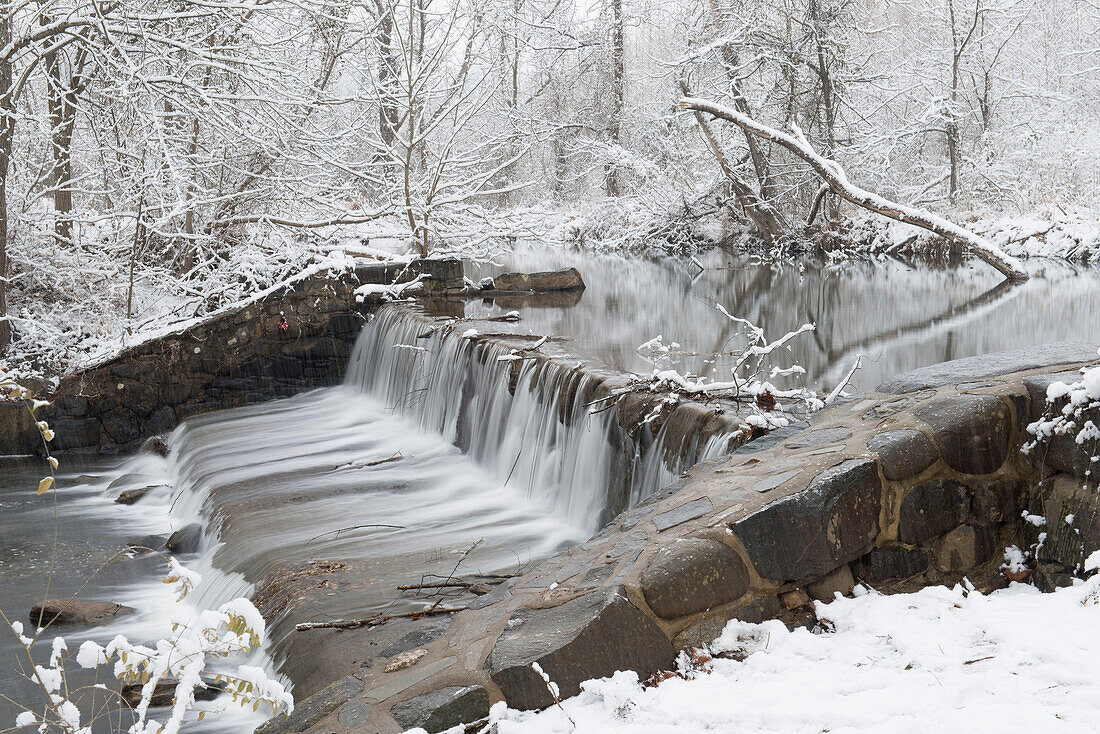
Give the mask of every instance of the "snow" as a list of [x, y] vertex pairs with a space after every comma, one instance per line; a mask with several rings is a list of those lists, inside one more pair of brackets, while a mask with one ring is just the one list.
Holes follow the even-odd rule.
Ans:
[[[916, 593], [887, 596], [860, 588], [860, 595], [818, 605], [819, 617], [833, 623], [836, 632], [815, 634], [803, 629], [790, 632], [779, 621], [756, 625], [733, 620], [709, 650], [716, 658], [699, 666], [681, 656], [681, 674], [648, 689], [639, 684], [636, 673], [620, 672], [609, 678], [583, 683], [582, 693], [542, 712], [519, 712], [497, 705], [490, 714], [499, 734], [546, 734], [570, 732], [692, 734], [707, 732], [751, 732], [755, 734], [805, 732], [870, 732], [874, 734], [924, 734], [928, 732], [1093, 732], [1100, 717], [1100, 698], [1095, 693], [1100, 674], [1100, 641], [1094, 633], [1100, 621], [1100, 606], [1095, 602], [1099, 578], [1046, 595], [1022, 583], [985, 595], [963, 588], [930, 587]], [[742, 661], [717, 657], [732, 652], [748, 655]]]
[[76, 661], [82, 668], [89, 669], [93, 669], [103, 664], [107, 664], [107, 657], [103, 647], [91, 640], [87, 640], [80, 645], [76, 657]]

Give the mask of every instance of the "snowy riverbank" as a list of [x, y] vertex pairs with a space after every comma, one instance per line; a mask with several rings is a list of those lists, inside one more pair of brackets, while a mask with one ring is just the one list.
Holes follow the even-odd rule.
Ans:
[[779, 621], [756, 625], [732, 621], [709, 649], [716, 657], [699, 666], [682, 657], [682, 675], [646, 689], [633, 673], [620, 672], [611, 678], [585, 683], [581, 694], [541, 713], [511, 711], [499, 704], [493, 712], [498, 734], [553, 734], [569, 732], [633, 733], [772, 732], [873, 732], [877, 734], [940, 732], [1093, 732], [1100, 717], [1100, 642], [1095, 633], [1100, 620], [1100, 576], [1047, 595], [1022, 583], [985, 595], [962, 588], [930, 587], [916, 593], [887, 596], [872, 592], [817, 605], [818, 616], [836, 628], [833, 632], [815, 634], [801, 628], [790, 632]]

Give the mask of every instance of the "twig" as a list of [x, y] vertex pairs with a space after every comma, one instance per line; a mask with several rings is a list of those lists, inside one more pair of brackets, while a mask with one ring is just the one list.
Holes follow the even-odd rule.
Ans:
[[464, 611], [466, 607], [432, 609], [391, 615], [381, 614], [369, 619], [336, 620], [321, 622], [303, 622], [295, 625], [295, 631], [307, 631], [317, 629], [354, 629], [364, 627], [373, 627], [380, 626], [394, 619], [417, 619], [428, 616], [436, 616]]
[[403, 529], [407, 529], [406, 526], [393, 525], [389, 524], [364, 524], [362, 525], [357, 525], [326, 532], [313, 537], [307, 541], [307, 545], [318, 539], [327, 535], [336, 534], [357, 529], [370, 528], [382, 528]]
[[504, 582], [501, 580], [490, 580], [488, 581], [456, 581], [427, 583], [398, 585], [397, 589], [403, 591], [426, 589], [459, 588], [468, 588], [477, 584], [497, 585]]

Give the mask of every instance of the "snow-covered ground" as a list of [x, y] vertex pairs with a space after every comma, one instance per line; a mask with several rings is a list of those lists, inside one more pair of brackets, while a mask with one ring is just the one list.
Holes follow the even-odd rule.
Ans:
[[731, 621], [708, 652], [716, 656], [698, 666], [682, 655], [680, 674], [646, 689], [631, 671], [583, 684], [581, 694], [543, 712], [518, 712], [499, 704], [491, 711], [497, 734], [616, 733], [661, 733], [744, 732], [748, 733], [871, 732], [875, 734], [1096, 732], [1100, 724], [1100, 576], [1047, 595], [1024, 583], [986, 595], [963, 588], [930, 587], [916, 593], [885, 596], [871, 591], [818, 606], [818, 616], [836, 628], [830, 632], [788, 631], [780, 621], [757, 625]]

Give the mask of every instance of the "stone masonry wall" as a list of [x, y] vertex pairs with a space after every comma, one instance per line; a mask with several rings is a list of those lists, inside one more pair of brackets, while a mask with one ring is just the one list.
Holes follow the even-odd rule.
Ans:
[[[1069, 447], [1031, 457], [1020, 452], [1027, 424], [1041, 414], [1052, 367], [1071, 371], [1096, 360], [1095, 346], [1063, 344], [948, 363], [894, 378], [865, 398], [824, 411], [806, 428], [781, 430], [740, 448], [729, 456], [694, 467], [678, 483], [618, 517], [591, 540], [559, 554], [447, 620], [435, 619], [436, 631], [423, 639], [411, 667], [378, 664], [362, 667], [304, 701], [293, 715], [268, 721], [260, 732], [393, 732], [420, 725], [431, 732], [481, 718], [495, 700], [520, 708], [544, 708], [554, 701], [530, 664], [538, 662], [566, 697], [578, 694], [580, 682], [626, 668], [645, 676], [673, 667], [676, 651], [707, 643], [733, 618], [756, 622], [775, 617], [793, 626], [816, 624], [812, 600], [850, 592], [857, 580], [885, 590], [905, 590], [967, 578], [986, 590], [1006, 583], [999, 568], [1005, 545], [1027, 545], [1034, 532], [1020, 514], [1070, 497], [1048, 489], [1054, 484], [1078, 486], [1082, 479], [1070, 471], [1085, 461]], [[335, 644], [343, 631], [301, 631], [318, 645]]]
[[[421, 273], [427, 273], [424, 296], [446, 296], [462, 289], [462, 266], [458, 260], [418, 260], [409, 265], [369, 264], [341, 272], [325, 270], [296, 277], [250, 302], [173, 333], [133, 346], [106, 362], [65, 377], [41, 413], [57, 433], [50, 450], [115, 453], [134, 449], [150, 436], [168, 432], [189, 415], [289, 396], [313, 388], [337, 384], [342, 378], [348, 356], [364, 322], [364, 312], [374, 306], [357, 302], [353, 292], [361, 285], [409, 282]], [[0, 411], [0, 418], [12, 426], [1, 434], [13, 450], [0, 453], [21, 453], [41, 445], [32, 424], [18, 423], [17, 408], [8, 421], [8, 411]]]

